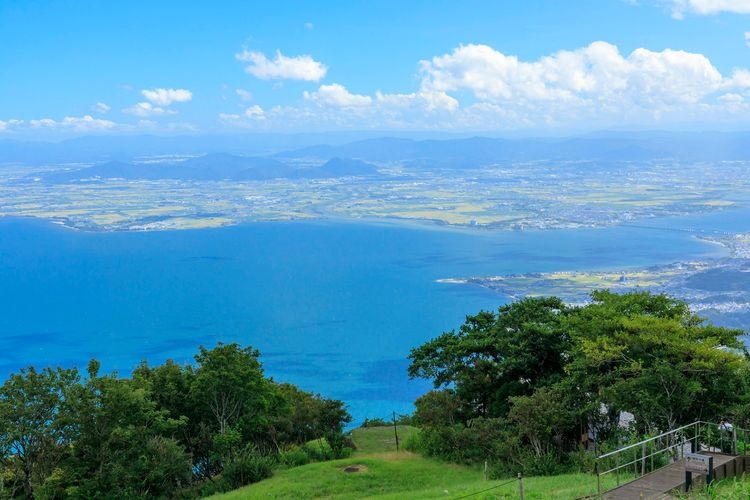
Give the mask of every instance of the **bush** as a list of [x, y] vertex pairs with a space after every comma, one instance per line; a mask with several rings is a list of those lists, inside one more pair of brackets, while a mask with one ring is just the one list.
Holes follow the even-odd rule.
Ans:
[[330, 432], [326, 434], [325, 439], [328, 443], [331, 451], [330, 458], [335, 459], [346, 458], [352, 455], [353, 445], [351, 439], [341, 432]]
[[468, 463], [482, 461], [487, 457], [479, 441], [479, 435], [471, 429], [459, 424], [451, 426], [426, 428], [412, 438], [407, 441], [406, 445], [408, 450], [434, 457], [459, 463]]
[[[376, 418], [370, 419], [366, 418], [360, 426], [361, 428], [376, 427], [380, 427], [393, 426], [394, 423], [392, 419], [382, 418]], [[414, 417], [411, 415], [405, 414], [401, 414], [396, 416], [396, 425], [414, 425]]]
[[315, 462], [320, 461], [325, 461], [330, 459], [332, 452], [327, 440], [320, 438], [319, 439], [308, 442], [302, 448], [311, 460]]
[[204, 481], [196, 483], [191, 486], [178, 491], [174, 496], [174, 498], [182, 500], [196, 500], [227, 492], [233, 489], [231, 485], [227, 481], [220, 477], [217, 477], [216, 479], [208, 481]]
[[270, 457], [262, 455], [254, 448], [248, 447], [238, 454], [225, 465], [222, 474], [222, 478], [234, 489], [256, 482], [269, 477], [273, 474], [273, 470], [274, 460]]
[[392, 421], [388, 421], [382, 418], [376, 418], [370, 419], [366, 418], [363, 422], [360, 427], [364, 428], [373, 427], [382, 427], [386, 426], [393, 425]]
[[295, 467], [305, 465], [311, 462], [311, 458], [304, 448], [297, 446], [293, 446], [288, 449], [281, 452], [278, 457], [281, 464], [287, 467]]

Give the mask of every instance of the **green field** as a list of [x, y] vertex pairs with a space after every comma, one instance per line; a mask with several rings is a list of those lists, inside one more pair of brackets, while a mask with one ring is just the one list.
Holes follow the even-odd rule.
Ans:
[[[270, 479], [212, 498], [226, 500], [260, 498], [338, 498], [422, 499], [443, 498], [453, 499], [469, 495], [474, 499], [518, 499], [518, 481], [511, 478], [500, 480], [484, 480], [481, 469], [445, 463], [404, 451], [396, 452], [392, 426], [353, 430], [352, 438], [358, 449], [351, 458], [311, 464], [279, 471]], [[569, 474], [553, 477], [530, 477], [523, 480], [525, 499], [545, 499], [549, 498], [570, 499], [596, 492], [596, 478], [589, 474]], [[399, 438], [404, 438], [417, 430], [413, 427], [399, 426]], [[344, 472], [345, 468], [357, 466], [360, 472]], [[508, 485], [493, 488], [509, 481]]]

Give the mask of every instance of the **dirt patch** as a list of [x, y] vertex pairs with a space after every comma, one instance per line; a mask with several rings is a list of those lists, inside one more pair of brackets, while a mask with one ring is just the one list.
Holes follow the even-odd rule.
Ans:
[[344, 468], [342, 472], [349, 473], [358, 473], [365, 472], [369, 469], [365, 466], [360, 464], [356, 464], [354, 465], [350, 465]]

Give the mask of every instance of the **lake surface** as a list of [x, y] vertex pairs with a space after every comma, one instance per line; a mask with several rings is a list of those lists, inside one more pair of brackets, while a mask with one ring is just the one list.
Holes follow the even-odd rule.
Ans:
[[25, 365], [58, 364], [83, 367], [91, 356], [102, 360], [103, 369], [128, 373], [141, 358], [157, 364], [168, 358], [189, 362], [199, 345], [214, 346], [217, 341], [246, 343], [260, 349], [266, 371], [277, 380], [297, 383], [305, 389], [346, 400], [356, 420], [412, 410], [412, 401], [430, 387], [425, 381], [409, 381], [406, 374], [408, 350], [447, 330], [460, 326], [466, 314], [495, 308], [507, 298], [477, 287], [435, 282], [440, 278], [651, 265], [721, 254], [722, 248], [697, 241], [687, 229], [750, 230], [750, 211], [735, 210], [689, 219], [655, 219], [636, 227], [494, 233], [477, 229], [458, 230], [425, 225], [357, 222], [298, 222], [249, 224], [218, 229], [128, 233], [90, 233], [74, 231], [43, 221], [28, 219], [0, 219], [0, 378]]

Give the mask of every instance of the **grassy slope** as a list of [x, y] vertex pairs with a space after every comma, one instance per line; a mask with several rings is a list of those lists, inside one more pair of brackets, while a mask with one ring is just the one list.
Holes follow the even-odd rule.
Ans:
[[[279, 471], [271, 478], [238, 490], [211, 498], [226, 500], [261, 498], [340, 498], [420, 499], [437, 498], [454, 498], [488, 489], [508, 480], [484, 481], [481, 470], [427, 459], [405, 451], [396, 453], [392, 427], [356, 429], [352, 437], [359, 450], [349, 459], [318, 463]], [[524, 479], [525, 499], [563, 498], [568, 499], [595, 492], [597, 482], [593, 476], [584, 474], [571, 474], [552, 477], [534, 477]], [[504, 498], [514, 499], [518, 497], [518, 481], [512, 481], [509, 485], [489, 491], [483, 494], [473, 495], [471, 499]], [[363, 472], [346, 473], [342, 470], [349, 465], [359, 465], [367, 468]], [[416, 429], [403, 426], [398, 429], [401, 440]]]

